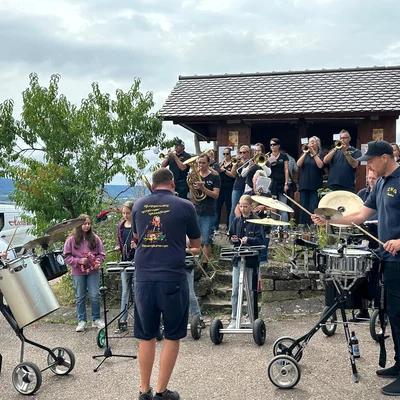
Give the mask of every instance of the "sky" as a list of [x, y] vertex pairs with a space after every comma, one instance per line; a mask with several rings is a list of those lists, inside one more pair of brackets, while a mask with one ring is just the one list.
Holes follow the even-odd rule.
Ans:
[[[91, 82], [98, 81], [102, 91], [114, 94], [116, 89], [129, 90], [136, 76], [142, 80], [141, 91], [153, 91], [157, 111], [161, 107], [181, 75], [198, 75], [279, 71], [331, 68], [343, 68], [400, 65], [400, 1], [394, 0], [147, 0], [0, 0], [0, 102], [10, 98], [15, 101], [16, 111], [22, 107], [21, 93], [28, 85], [30, 72], [37, 72], [42, 85], [47, 85], [51, 74], [61, 74], [60, 92], [65, 94], [71, 102], [78, 104], [91, 90]], [[163, 128], [168, 137], [178, 136], [184, 140], [188, 152], [194, 152], [193, 133], [169, 122], [165, 122]], [[118, 177], [113, 183], [125, 183], [124, 177]], [[397, 124], [398, 140], [400, 128]]]

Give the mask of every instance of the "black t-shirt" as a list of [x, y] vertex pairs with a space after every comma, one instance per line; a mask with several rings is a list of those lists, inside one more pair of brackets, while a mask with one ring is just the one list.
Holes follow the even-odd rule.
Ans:
[[[210, 196], [206, 196], [206, 198], [199, 202], [195, 203], [196, 213], [201, 216], [211, 216], [215, 215], [215, 204], [216, 200]], [[207, 177], [202, 177], [202, 180], [206, 189], [212, 190], [215, 188], [221, 188], [221, 181], [219, 175], [215, 175], [211, 173], [206, 176]]]
[[[187, 166], [186, 170], [182, 171], [178, 166], [176, 163], [175, 159], [170, 157], [168, 160], [168, 164], [167, 165], [174, 176], [174, 181], [177, 182], [182, 181], [186, 181], [187, 175], [189, 170], [189, 166]], [[183, 151], [182, 153], [178, 155], [179, 161], [183, 162], [191, 158], [190, 154]]]
[[285, 182], [285, 173], [284, 162], [289, 160], [286, 154], [282, 153], [280, 153], [278, 159], [277, 157], [277, 162], [275, 166], [270, 165], [271, 171], [271, 173], [270, 178], [274, 181], [279, 185], [284, 184]]
[[[300, 175], [299, 190], [309, 190], [316, 191], [322, 187], [324, 170], [325, 167], [319, 168], [315, 160], [315, 157], [313, 157], [308, 153], [305, 157], [302, 167]], [[323, 153], [319, 153], [319, 157], [322, 161], [324, 157]]]
[[132, 231], [139, 235], [135, 258], [135, 281], [183, 281], [187, 279], [185, 266], [186, 248], [186, 235], [191, 239], [200, 238], [200, 231], [194, 206], [191, 202], [175, 196], [168, 190], [155, 190], [153, 193], [136, 201], [132, 210]]
[[[221, 188], [228, 189], [232, 189], [235, 181], [235, 178], [233, 178], [229, 176], [224, 172], [220, 172], [221, 186]], [[226, 166], [224, 166], [225, 170], [230, 171], [232, 170], [233, 165], [234, 164], [230, 163]]]

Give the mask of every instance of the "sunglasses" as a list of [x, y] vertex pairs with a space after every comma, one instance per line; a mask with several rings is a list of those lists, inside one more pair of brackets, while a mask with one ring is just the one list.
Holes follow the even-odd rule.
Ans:
[[271, 143], [270, 146], [277, 146], [277, 144], [275, 143]]
[[249, 152], [247, 151], [243, 151], [245, 152], [239, 152], [239, 154], [245, 154]]
[[223, 153], [223, 155], [230, 155], [230, 153]]

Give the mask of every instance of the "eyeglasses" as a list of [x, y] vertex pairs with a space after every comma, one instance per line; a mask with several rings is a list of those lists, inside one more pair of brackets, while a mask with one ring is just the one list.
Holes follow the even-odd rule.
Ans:
[[277, 144], [276, 143], [272, 143], [271, 142], [270, 147], [273, 146], [277, 146]]
[[247, 151], [242, 151], [244, 152], [239, 152], [239, 154], [245, 154], [249, 152]]
[[350, 137], [340, 137], [340, 140], [346, 139], [350, 139]]

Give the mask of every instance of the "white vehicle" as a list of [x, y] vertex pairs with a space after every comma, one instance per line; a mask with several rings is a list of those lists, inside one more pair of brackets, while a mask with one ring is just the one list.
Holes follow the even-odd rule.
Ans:
[[23, 245], [29, 241], [35, 239], [35, 236], [34, 236], [28, 232], [33, 227], [25, 221], [21, 218], [22, 211], [12, 204], [0, 204], [0, 238], [9, 243], [13, 235], [16, 228], [18, 228], [12, 241], [11, 246], [15, 251], [19, 254], [23, 253]]

